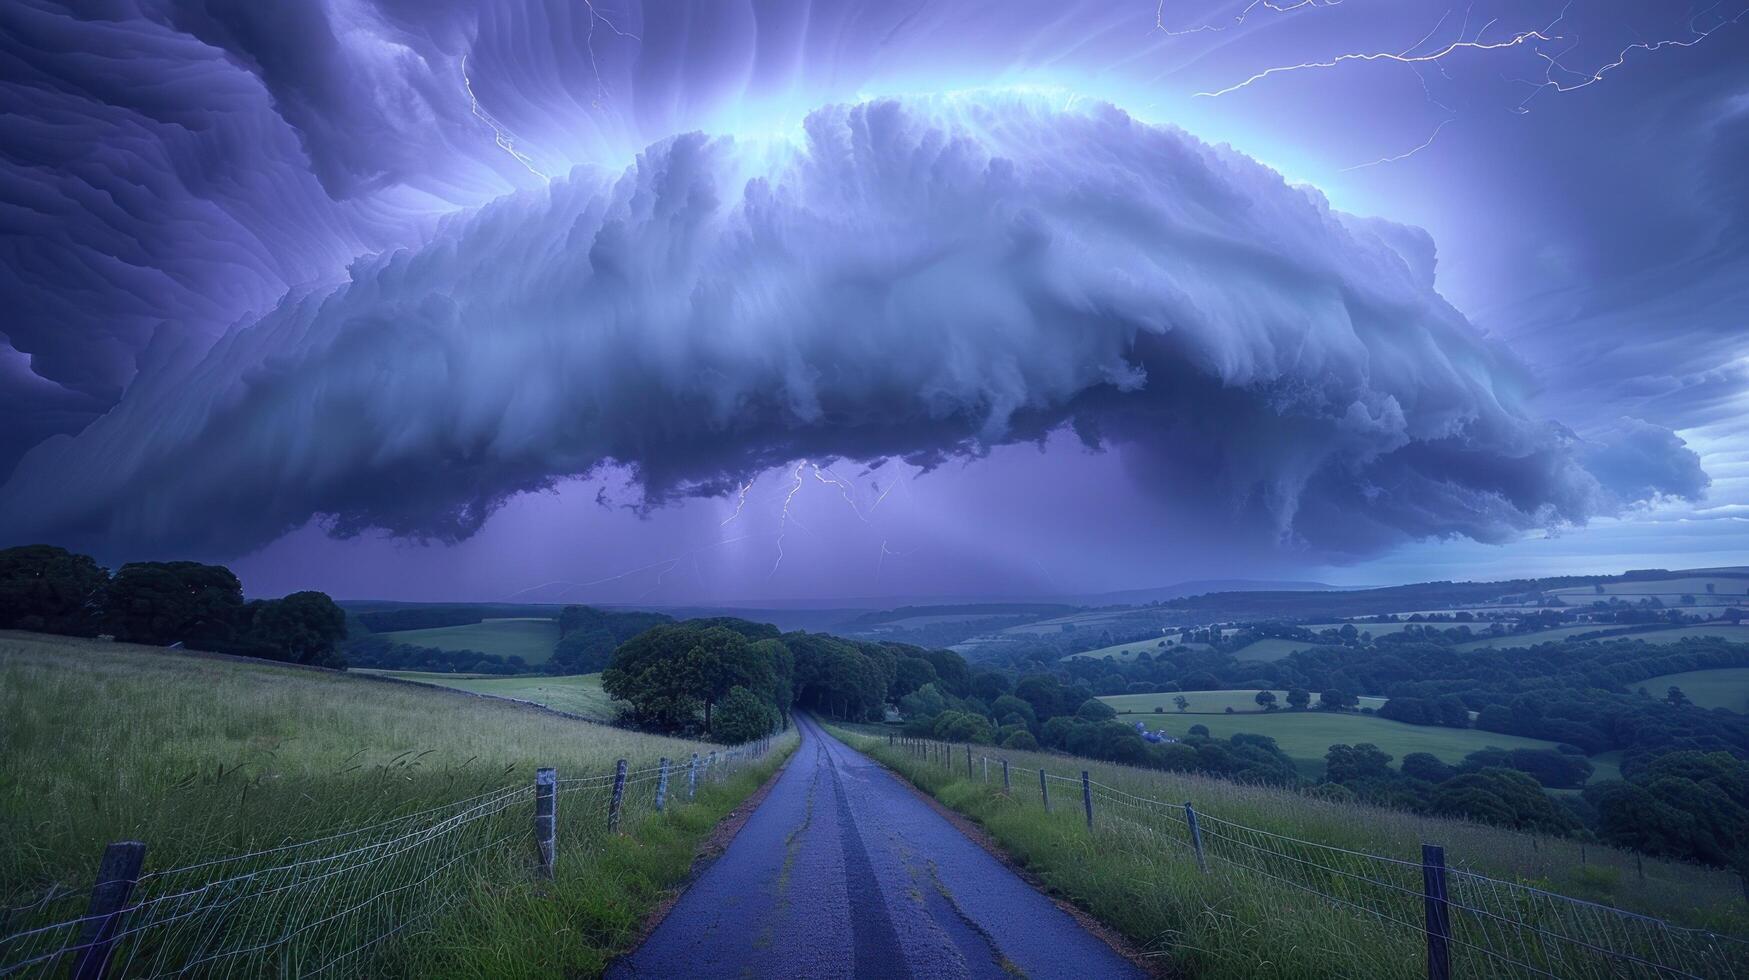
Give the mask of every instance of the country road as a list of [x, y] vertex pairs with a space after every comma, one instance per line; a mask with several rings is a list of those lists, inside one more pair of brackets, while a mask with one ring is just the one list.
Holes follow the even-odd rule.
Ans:
[[809, 719], [798, 719], [802, 742], [773, 789], [718, 860], [702, 874], [643, 945], [609, 968], [609, 977], [961, 978], [1141, 977], [1142, 972], [978, 846], [879, 765], [832, 737]]

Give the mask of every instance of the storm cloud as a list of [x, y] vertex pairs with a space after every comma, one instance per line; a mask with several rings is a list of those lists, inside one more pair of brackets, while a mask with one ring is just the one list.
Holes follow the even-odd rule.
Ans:
[[1252, 159], [1092, 102], [1068, 109], [1026, 96], [990, 93], [828, 106], [813, 112], [796, 138], [749, 141], [692, 132], [651, 145], [624, 172], [580, 167], [561, 179], [444, 220], [422, 245], [355, 260], [341, 286], [296, 289], [273, 310], [208, 346], [160, 332], [119, 405], [80, 434], [38, 445], [0, 492], [0, 537], [224, 556], [255, 548], [317, 516], [342, 535], [369, 528], [452, 541], [472, 534], [506, 497], [613, 464], [633, 470], [650, 507], [678, 497], [723, 494], [750, 475], [798, 458], [903, 459], [927, 465], [1071, 428], [1091, 445], [1121, 445], [1136, 477], [1162, 500], [1315, 557], [1352, 559], [1412, 538], [1464, 536], [1487, 541], [1612, 513], [1659, 495], [1696, 498], [1707, 484], [1694, 455], [1668, 430], [1635, 421], [1589, 439], [1524, 412], [1519, 372], [1433, 289], [1433, 245], [1424, 232], [1346, 215]]

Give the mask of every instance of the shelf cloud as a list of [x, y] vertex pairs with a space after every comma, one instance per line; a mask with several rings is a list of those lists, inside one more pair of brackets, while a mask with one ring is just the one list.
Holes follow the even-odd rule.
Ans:
[[[1695, 455], [1668, 429], [1631, 419], [1587, 437], [1525, 411], [1520, 371], [1433, 289], [1434, 242], [1421, 230], [1346, 215], [1252, 159], [1094, 102], [1066, 109], [1022, 94], [985, 93], [822, 106], [793, 138], [752, 141], [694, 131], [651, 145], [623, 172], [589, 167], [437, 223], [421, 244], [355, 260], [340, 285], [297, 285], [266, 313], [211, 340], [156, 328], [119, 403], [82, 432], [38, 444], [0, 491], [0, 537], [84, 544], [109, 550], [236, 556], [318, 517], [343, 536], [371, 528], [446, 541], [468, 537], [509, 496], [612, 465], [632, 471], [652, 508], [680, 497], [723, 494], [754, 473], [803, 457], [934, 464], [1071, 429], [1091, 445], [1120, 447], [1134, 477], [1162, 502], [1314, 557], [1352, 560], [1416, 538], [1463, 536], [1487, 542], [1614, 513], [1661, 496], [1698, 498], [1709, 483]], [[330, 190], [370, 178], [352, 159], [337, 155], [316, 168]]]

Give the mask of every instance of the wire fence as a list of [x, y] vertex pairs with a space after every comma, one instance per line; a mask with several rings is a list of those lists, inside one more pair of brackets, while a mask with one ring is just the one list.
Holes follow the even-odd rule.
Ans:
[[[964, 745], [889, 736], [888, 745], [900, 758], [985, 784], [1022, 806], [1038, 806], [1066, 820], [1079, 820], [1103, 851], [1108, 843], [1143, 867], [1151, 860], [1196, 868], [1195, 880], [1224, 888], [1262, 888], [1296, 896], [1376, 929], [1354, 952], [1369, 968], [1346, 971], [1356, 975], [1457, 977], [1662, 978], [1749, 978], [1749, 941], [1447, 866], [1443, 848], [1428, 843], [1417, 860], [1368, 853], [1288, 836], [1229, 821], [1197, 809], [1193, 803], [1158, 799], [1094, 780], [1086, 769], [1074, 775], [1014, 764], [1003, 754]], [[1211, 886], [1202, 895], [1211, 910], [1223, 900]]]
[[110, 845], [91, 890], [53, 891], [31, 905], [0, 912], [0, 976], [130, 977], [370, 974], [369, 959], [461, 902], [480, 881], [552, 874], [558, 853], [576, 861], [654, 814], [690, 802], [698, 787], [719, 781], [767, 756], [770, 740], [759, 740], [740, 747], [632, 770], [622, 759], [614, 770], [561, 777], [542, 769], [533, 784], [504, 788], [312, 840], [141, 873], [145, 846], [135, 841]]

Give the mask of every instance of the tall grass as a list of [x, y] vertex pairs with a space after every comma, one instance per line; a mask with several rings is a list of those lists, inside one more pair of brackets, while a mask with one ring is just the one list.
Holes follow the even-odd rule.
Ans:
[[[1100, 763], [1054, 755], [973, 748], [974, 764], [968, 779], [964, 746], [952, 747], [953, 764], [888, 745], [884, 736], [839, 732], [940, 800], [983, 825], [1018, 862], [1079, 906], [1189, 975], [1214, 977], [1411, 976], [1425, 973], [1420, 867], [1422, 842], [1443, 844], [1456, 889], [1499, 915], [1460, 935], [1474, 941], [1453, 953], [1458, 966], [1479, 975], [1516, 975], [1492, 950], [1513, 947], [1513, 956], [1551, 966], [1535, 928], [1598, 932], [1597, 943], [1656, 944], [1664, 937], [1629, 936], [1614, 914], [1541, 896], [1536, 888], [1742, 937], [1749, 925], [1738, 881], [1721, 871], [1636, 857], [1618, 850], [1523, 835], [1479, 825], [1309, 798], [1292, 791]], [[1662, 953], [1736, 965], [1723, 975], [1749, 975], [1749, 946], [1710, 941], [1699, 954], [1687, 948]], [[1201, 816], [1209, 869], [1199, 869], [1180, 804], [1187, 800]], [[1084, 768], [1097, 786], [1094, 830], [1086, 827], [1079, 777]], [[1062, 777], [1049, 780], [1054, 812], [1043, 811], [1038, 783], [1039, 768]], [[1594, 964], [1574, 961], [1551, 970], [1556, 976], [1590, 975]], [[1005, 757], [1013, 768], [1013, 791], [1002, 794], [1000, 764]], [[1465, 871], [1510, 883], [1499, 887], [1465, 875]], [[995, 760], [985, 783], [981, 756]], [[1565, 916], [1557, 925], [1538, 916]]]
[[[505, 702], [315, 670], [95, 642], [4, 633], [0, 638], [0, 936], [25, 925], [32, 913], [79, 904], [106, 843], [131, 838], [147, 842], [147, 874], [317, 839], [480, 796], [506, 802], [459, 833], [410, 846], [371, 844], [369, 872], [407, 876], [400, 891], [376, 904], [370, 928], [405, 909], [416, 910], [418, 942], [392, 941], [361, 956], [392, 955], [391, 973], [483, 975], [596, 973], [665, 888], [681, 879], [699, 837], [775, 766], [794, 739], [766, 760], [700, 786], [697, 800], [684, 807], [684, 772], [676, 773], [670, 810], [655, 814], [653, 775], [636, 776], [627, 791], [621, 837], [606, 833], [606, 779], [566, 784], [561, 798], [559, 872], [551, 882], [530, 875], [531, 782], [536, 766], [555, 766], [562, 780], [609, 774], [620, 757], [637, 773], [664, 756], [680, 761], [721, 747], [592, 725]], [[240, 897], [225, 912], [225, 934], [275, 936], [278, 924], [308, 913], [282, 898], [256, 902], [255, 893], [236, 885]], [[371, 840], [386, 839], [434, 818], [408, 817]], [[306, 949], [293, 972], [303, 972], [326, 951]], [[263, 963], [244, 959], [241, 973], [264, 972]], [[324, 896], [340, 911], [353, 895]], [[344, 880], [365, 880], [363, 866], [353, 866]]]

